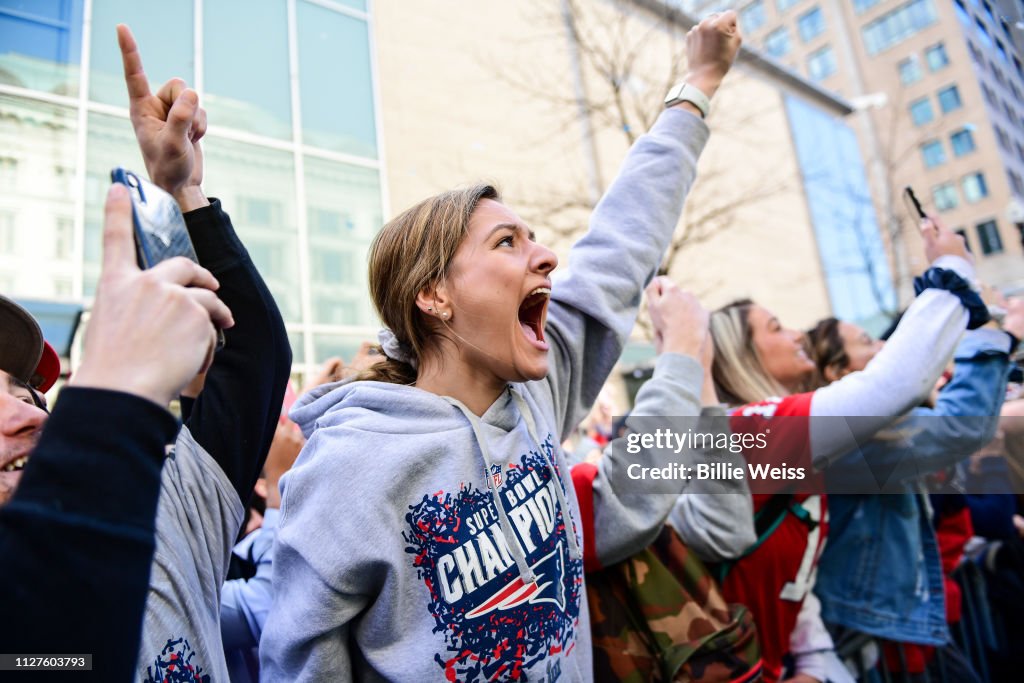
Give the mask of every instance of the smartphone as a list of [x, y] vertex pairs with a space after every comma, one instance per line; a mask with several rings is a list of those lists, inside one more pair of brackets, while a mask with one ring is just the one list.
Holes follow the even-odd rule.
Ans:
[[[190, 238], [183, 215], [175, 199], [163, 189], [122, 167], [111, 170], [111, 182], [124, 184], [128, 189], [131, 199], [137, 262], [140, 268], [147, 269], [171, 257], [182, 256], [198, 264], [198, 258]], [[217, 348], [223, 348], [225, 341], [223, 330], [217, 329]]]
[[904, 200], [910, 212], [921, 219], [928, 218], [922, 207], [911, 186], [905, 186], [903, 193], [904, 195]]

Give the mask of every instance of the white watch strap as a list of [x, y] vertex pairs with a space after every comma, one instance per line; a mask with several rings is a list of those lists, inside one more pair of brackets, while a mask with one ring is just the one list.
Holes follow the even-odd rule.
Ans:
[[670, 107], [683, 102], [689, 102], [699, 109], [706, 119], [710, 108], [710, 99], [698, 88], [686, 82], [677, 85], [670, 89], [665, 100], [665, 106]]

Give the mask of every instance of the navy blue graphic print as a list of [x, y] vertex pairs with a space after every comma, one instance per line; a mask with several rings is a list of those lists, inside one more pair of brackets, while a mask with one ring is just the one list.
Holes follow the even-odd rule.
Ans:
[[[455, 495], [441, 491], [425, 496], [406, 514], [409, 530], [404, 536], [415, 567], [429, 594], [428, 608], [435, 620], [434, 633], [444, 633], [445, 652], [434, 654], [448, 681], [528, 680], [527, 671], [544, 658], [556, 658], [546, 669], [546, 683], [557, 680], [561, 668], [556, 656], [569, 653], [575, 645], [582, 586], [582, 562], [569, 558], [564, 519], [553, 488], [562, 484], [551, 476], [545, 456], [532, 452], [522, 457], [519, 464], [487, 472], [498, 487], [498, 496], [508, 517], [512, 539], [505, 536], [489, 489], [464, 485]], [[536, 577], [536, 582], [524, 583], [508, 546], [513, 542], [521, 548]], [[550, 458], [553, 449], [551, 436], [541, 446]]]
[[147, 666], [147, 676], [144, 683], [210, 683], [211, 678], [198, 663], [194, 662], [195, 652], [185, 638], [169, 639], [160, 654], [151, 666]]

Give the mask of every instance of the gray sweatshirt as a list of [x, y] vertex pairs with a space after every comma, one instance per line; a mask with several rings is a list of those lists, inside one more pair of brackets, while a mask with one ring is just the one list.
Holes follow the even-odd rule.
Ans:
[[[554, 280], [545, 336], [552, 346], [548, 379], [510, 386], [480, 418], [451, 400], [412, 387], [364, 381], [324, 387], [300, 400], [291, 415], [309, 439], [294, 468], [282, 479], [283, 503], [274, 564], [275, 599], [261, 642], [261, 675], [265, 681], [434, 680], [482, 681], [497, 678], [536, 681], [591, 680], [591, 647], [583, 578], [579, 510], [560, 443], [587, 412], [614, 365], [633, 326], [644, 284], [651, 278], [675, 228], [708, 132], [704, 122], [687, 112], [669, 109], [632, 148], [619, 175], [592, 215], [590, 230], [571, 250], [566, 276]], [[599, 528], [597, 533], [632, 532], [615, 525]]]
[[138, 680], [159, 682], [190, 667], [193, 674], [209, 676], [214, 681], [227, 680], [228, 675], [221, 638], [220, 615], [220, 589], [230, 561], [230, 552], [244, 515], [242, 503], [231, 482], [218, 463], [196, 442], [188, 428], [183, 426], [162, 470], [156, 522], [156, 543], [144, 618], [138, 665]]

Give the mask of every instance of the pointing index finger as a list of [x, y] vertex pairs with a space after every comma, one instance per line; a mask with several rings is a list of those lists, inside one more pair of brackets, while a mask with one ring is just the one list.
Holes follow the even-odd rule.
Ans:
[[127, 25], [119, 24], [117, 28], [118, 41], [121, 52], [125, 79], [130, 101], [133, 102], [150, 96], [151, 94], [147, 78], [145, 74], [136, 41]]

